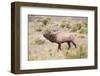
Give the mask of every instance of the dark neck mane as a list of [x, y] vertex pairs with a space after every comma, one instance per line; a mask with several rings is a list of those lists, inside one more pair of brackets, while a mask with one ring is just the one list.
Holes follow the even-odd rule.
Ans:
[[50, 34], [46, 37], [49, 41], [53, 42], [56, 42], [56, 35], [54, 34]]

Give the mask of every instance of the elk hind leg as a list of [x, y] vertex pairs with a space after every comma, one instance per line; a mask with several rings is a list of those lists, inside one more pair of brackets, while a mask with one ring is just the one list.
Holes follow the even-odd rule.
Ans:
[[73, 44], [76, 49], [77, 47], [77, 46], [75, 42], [73, 40], [72, 43]]

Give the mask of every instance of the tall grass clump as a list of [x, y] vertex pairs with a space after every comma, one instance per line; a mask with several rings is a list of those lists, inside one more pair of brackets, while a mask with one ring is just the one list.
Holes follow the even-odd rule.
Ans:
[[87, 51], [86, 47], [80, 46], [79, 45], [79, 49], [75, 50], [70, 51], [72, 50], [70, 50], [65, 52], [65, 59], [77, 59], [86, 58], [87, 56]]
[[87, 54], [86, 49], [87, 51], [86, 47], [81, 46], [79, 47], [80, 51], [80, 58], [86, 58], [87, 56]]
[[34, 39], [34, 43], [40, 45], [44, 44], [45, 42], [45, 41], [40, 39], [36, 39], [35, 41]]

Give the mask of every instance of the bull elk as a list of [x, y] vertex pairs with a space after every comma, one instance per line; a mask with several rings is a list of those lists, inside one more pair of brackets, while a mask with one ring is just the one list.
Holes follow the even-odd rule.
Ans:
[[72, 48], [71, 47], [71, 42], [73, 44], [76, 49], [77, 47], [75, 41], [75, 37], [73, 33], [67, 33], [62, 31], [56, 32], [54, 32], [48, 31], [44, 33], [43, 36], [48, 40], [53, 43], [57, 43], [58, 45], [58, 50], [61, 50], [61, 44], [63, 43], [67, 43], [68, 45], [68, 49]]

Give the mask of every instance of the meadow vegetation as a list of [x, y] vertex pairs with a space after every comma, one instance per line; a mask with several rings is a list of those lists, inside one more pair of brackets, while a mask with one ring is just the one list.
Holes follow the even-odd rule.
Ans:
[[[88, 21], [87, 17], [68, 17], [52, 16], [39, 16], [29, 15], [28, 18], [28, 31], [29, 29], [28, 34], [28, 44], [29, 48], [28, 49], [29, 54], [28, 56], [28, 60], [44, 60], [61, 59], [78, 59], [87, 58], [88, 53], [88, 49], [87, 40], [88, 40], [87, 36], [88, 30], [87, 25], [88, 27]], [[69, 50], [68, 48], [68, 45], [65, 43], [62, 44], [61, 50], [58, 50], [57, 48], [57, 44], [55, 43], [53, 43], [49, 41], [43, 37], [43, 33], [46, 31], [51, 31], [54, 30], [62, 30], [67, 33], [68, 32], [74, 33], [76, 34], [76, 38], [75, 41], [77, 45], [77, 48], [74, 48], [73, 44], [72, 46]]]

